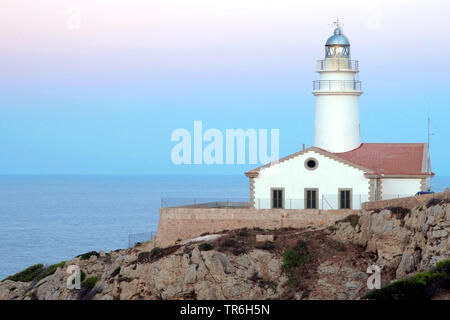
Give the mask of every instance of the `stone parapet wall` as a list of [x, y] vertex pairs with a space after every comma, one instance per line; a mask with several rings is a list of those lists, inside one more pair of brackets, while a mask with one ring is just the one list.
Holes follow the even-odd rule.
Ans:
[[432, 199], [436, 198], [437, 199], [446, 199], [450, 198], [450, 191], [443, 192], [409, 197], [398, 198], [385, 200], [380, 200], [362, 203], [362, 210], [371, 210], [387, 208], [391, 207], [395, 207], [414, 208], [425, 204]]
[[223, 230], [230, 230], [244, 228], [276, 229], [286, 227], [298, 228], [313, 227], [326, 227], [343, 218], [350, 214], [360, 212], [356, 210], [314, 210], [310, 209], [298, 210], [272, 209], [232, 208], [191, 208], [175, 207], [173, 208], [161, 208], [157, 235], [155, 240], [157, 246], [166, 246], [174, 244], [178, 239], [185, 240], [200, 236], [201, 234], [219, 232]]

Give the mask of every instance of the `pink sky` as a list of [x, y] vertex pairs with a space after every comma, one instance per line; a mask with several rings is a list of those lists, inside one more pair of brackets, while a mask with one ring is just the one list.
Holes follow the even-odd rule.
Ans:
[[[314, 99], [311, 93], [311, 82], [316, 79], [315, 61], [324, 57], [324, 42], [332, 33], [331, 23], [337, 16], [344, 24], [344, 32], [351, 42], [352, 58], [359, 60], [364, 93], [360, 100], [364, 141], [419, 142], [426, 140], [426, 111], [431, 106], [437, 127], [434, 147], [436, 168], [448, 171], [448, 103], [450, 59], [450, 0], [370, 1], [226, 0], [79, 0], [2, 0], [0, 15], [0, 125], [4, 139], [0, 141], [9, 156], [0, 160], [0, 165], [8, 172], [94, 172], [128, 172], [128, 161], [123, 156], [137, 154], [140, 163], [135, 172], [147, 172], [156, 168], [172, 169], [167, 162], [170, 148], [170, 132], [178, 127], [189, 127], [194, 120], [203, 120], [213, 127], [281, 128], [282, 155], [295, 151], [302, 142], [311, 143]], [[126, 128], [119, 132], [110, 126], [128, 119]], [[149, 167], [148, 145], [158, 145]], [[76, 154], [81, 160], [74, 159], [75, 148], [64, 149], [70, 143], [79, 143]], [[118, 159], [106, 169], [101, 158]], [[118, 146], [114, 143], [123, 140], [125, 131], [129, 139]], [[242, 113], [240, 118], [234, 117], [230, 111]], [[99, 154], [103, 149], [109, 149], [112, 154]], [[80, 28], [72, 28], [78, 18]], [[381, 130], [377, 127], [380, 122], [386, 127]], [[274, 108], [279, 112], [276, 119], [273, 113]], [[142, 145], [136, 144], [136, 139], [142, 139]], [[217, 113], [224, 108], [230, 112]], [[447, 113], [438, 114], [444, 108]]]

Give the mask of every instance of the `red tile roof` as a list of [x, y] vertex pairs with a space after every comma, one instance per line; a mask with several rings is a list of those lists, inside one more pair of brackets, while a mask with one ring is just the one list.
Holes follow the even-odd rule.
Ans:
[[370, 169], [377, 174], [402, 174], [406, 175], [423, 174], [422, 169], [422, 163], [426, 156], [424, 158], [425, 144], [423, 143], [362, 143], [358, 148], [348, 152], [340, 153], [332, 153], [337, 156], [353, 163]]
[[309, 151], [314, 151], [344, 163], [358, 168], [362, 170], [367, 174], [378, 174], [406, 176], [411, 175], [435, 175], [432, 173], [422, 172], [423, 163], [428, 156], [423, 152], [427, 152], [426, 143], [363, 143], [356, 149], [348, 152], [340, 153], [331, 153], [318, 147], [311, 147], [282, 158], [277, 161], [259, 167], [245, 173], [248, 177], [254, 177], [258, 176], [260, 170], [277, 164], [286, 161]]

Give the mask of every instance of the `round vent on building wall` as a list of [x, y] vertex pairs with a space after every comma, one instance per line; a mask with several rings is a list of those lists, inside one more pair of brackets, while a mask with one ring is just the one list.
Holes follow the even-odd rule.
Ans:
[[307, 168], [309, 170], [315, 170], [318, 166], [318, 161], [316, 159], [312, 158], [308, 158], [307, 160], [306, 158], [304, 165], [305, 163], [305, 168]]

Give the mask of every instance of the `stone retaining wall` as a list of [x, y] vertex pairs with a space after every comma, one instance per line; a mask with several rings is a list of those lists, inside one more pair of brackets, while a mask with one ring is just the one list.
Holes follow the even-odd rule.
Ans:
[[324, 227], [328, 226], [352, 213], [360, 212], [356, 210], [310, 210], [258, 209], [248, 208], [191, 208], [175, 207], [173, 208], [161, 208], [158, 229], [155, 244], [162, 247], [174, 244], [178, 239], [185, 240], [197, 237], [206, 232], [211, 233], [234, 229], [258, 227], [264, 229], [274, 229], [286, 227], [300, 228], [311, 227]]
[[439, 193], [422, 195], [418, 196], [399, 198], [384, 200], [380, 200], [362, 203], [362, 210], [372, 210], [385, 208], [392, 207], [396, 207], [413, 208], [424, 205], [430, 200], [434, 198], [441, 199], [448, 199], [450, 196], [450, 191], [447, 191]]

